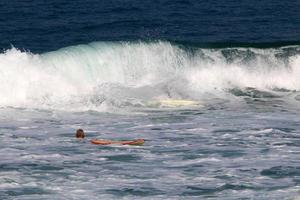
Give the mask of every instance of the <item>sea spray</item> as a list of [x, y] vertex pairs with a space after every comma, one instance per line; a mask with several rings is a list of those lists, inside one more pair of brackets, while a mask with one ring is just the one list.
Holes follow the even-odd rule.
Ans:
[[251, 48], [234, 48], [206, 49], [185, 47], [167, 42], [154, 42], [150, 43], [140, 42], [94, 42], [86, 45], [71, 46], [55, 51], [42, 54], [33, 54], [29, 52], [25, 52], [12, 48], [0, 54], [0, 96], [0, 106], [5, 107], [9, 106], [16, 107], [73, 110], [105, 110], [109, 107], [146, 106], [145, 102], [160, 99], [185, 99], [202, 100], [210, 97], [231, 98], [233, 89], [244, 90], [250, 88], [254, 88], [259, 91], [275, 92], [279, 90], [290, 91], [298, 91], [300, 87], [300, 46], [263, 49]]

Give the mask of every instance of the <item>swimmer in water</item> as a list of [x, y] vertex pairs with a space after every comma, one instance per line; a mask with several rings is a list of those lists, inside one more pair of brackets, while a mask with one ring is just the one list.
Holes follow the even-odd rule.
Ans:
[[85, 133], [84, 133], [83, 129], [78, 129], [76, 132], [76, 138], [83, 139], [85, 137]]
[[[102, 145], [110, 145], [114, 144], [119, 145], [143, 145], [145, 141], [144, 139], [140, 139], [129, 141], [120, 141], [104, 140], [100, 140], [95, 139], [91, 140], [92, 145], [93, 144]], [[83, 130], [84, 129], [78, 129], [76, 132], [76, 138], [80, 139], [84, 139], [85, 138], [85, 134]]]

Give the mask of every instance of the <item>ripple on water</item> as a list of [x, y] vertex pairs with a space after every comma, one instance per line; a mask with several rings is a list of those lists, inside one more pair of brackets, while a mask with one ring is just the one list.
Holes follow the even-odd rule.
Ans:
[[133, 155], [129, 154], [123, 154], [121, 155], [116, 155], [106, 156], [105, 158], [108, 160], [114, 161], [125, 162], [129, 162], [136, 161], [140, 160], [140, 156]]
[[34, 195], [38, 194], [40, 195], [47, 194], [51, 194], [51, 192], [40, 187], [19, 187], [17, 188], [11, 188], [5, 192], [7, 195], [12, 196], [30, 195]]
[[151, 187], [141, 187], [137, 188], [130, 188], [114, 189], [110, 189], [106, 190], [107, 193], [112, 194], [118, 196], [125, 196], [130, 195], [139, 196], [143, 197], [148, 196], [162, 195], [165, 194], [164, 192], [158, 189]]
[[268, 169], [265, 169], [261, 171], [261, 175], [279, 179], [279, 178], [292, 177], [299, 177], [300, 175], [300, 167], [288, 166], [276, 166]]
[[212, 187], [194, 186], [187, 186], [186, 189], [187, 190], [182, 193], [183, 196], [192, 196], [207, 195], [212, 194], [226, 190], [233, 190], [237, 191], [242, 190], [250, 190], [255, 189], [254, 187], [247, 185], [239, 184], [241, 185], [235, 184], [227, 184], [226, 182], [226, 184], [216, 187]]

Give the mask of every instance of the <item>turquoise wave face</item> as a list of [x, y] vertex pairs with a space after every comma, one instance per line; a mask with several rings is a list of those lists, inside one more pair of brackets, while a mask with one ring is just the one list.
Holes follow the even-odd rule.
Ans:
[[118, 108], [131, 107], [145, 107], [165, 100], [208, 101], [212, 99], [221, 99], [232, 100], [238, 98], [280, 98], [292, 95], [295, 100], [300, 87], [299, 75], [300, 49], [299, 45], [265, 49], [255, 48], [197, 48], [189, 46], [176, 45], [171, 43], [158, 41], [159, 42], [96, 42], [84, 45], [72, 46], [43, 54], [33, 54], [29, 52], [23, 52], [13, 48], [1, 54], [0, 60], [1, 86], [0, 93], [2, 97], [0, 101], [0, 106], [29, 107], [51, 109], [75, 109], [84, 110], [88, 109], [105, 110], [112, 107]]

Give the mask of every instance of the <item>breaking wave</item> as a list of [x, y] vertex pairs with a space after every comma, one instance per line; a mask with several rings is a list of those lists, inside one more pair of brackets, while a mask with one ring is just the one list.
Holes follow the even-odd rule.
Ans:
[[45, 109], [80, 110], [96, 110], [105, 111], [112, 108], [140, 107], [147, 106], [147, 102], [164, 99], [185, 99], [203, 101], [213, 98], [231, 99], [245, 96], [255, 98], [263, 97], [267, 98], [280, 96], [284, 93], [295, 94], [300, 90], [300, 45], [265, 49], [253, 48], [198, 48], [157, 41], [159, 42], [95, 42], [85, 45], [73, 46], [42, 54], [34, 54], [12, 48], [0, 54], [0, 107], [40, 108]]

